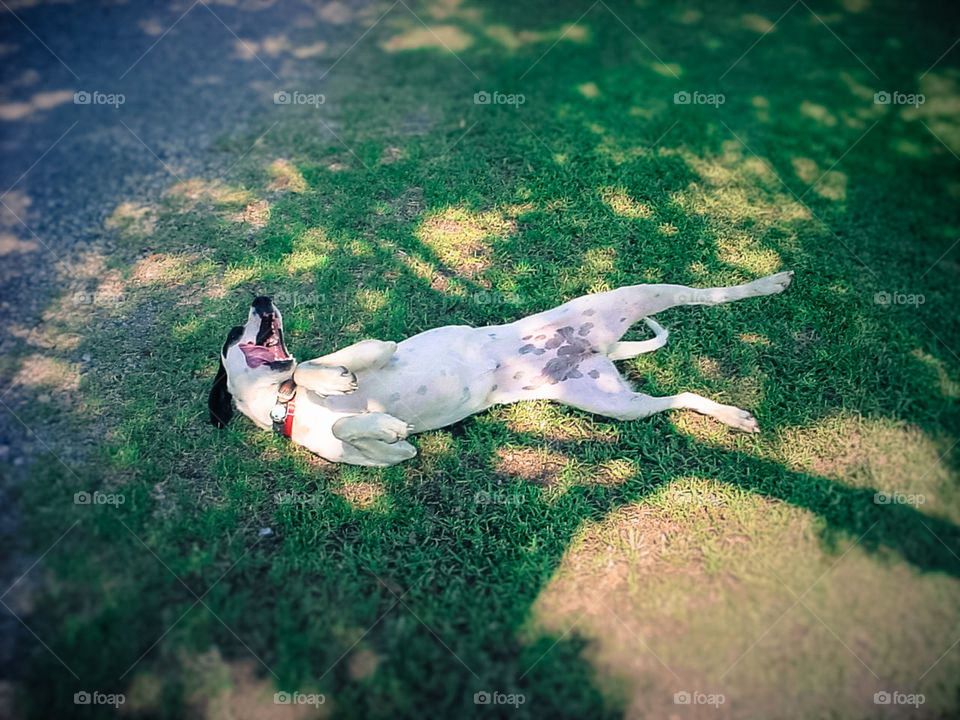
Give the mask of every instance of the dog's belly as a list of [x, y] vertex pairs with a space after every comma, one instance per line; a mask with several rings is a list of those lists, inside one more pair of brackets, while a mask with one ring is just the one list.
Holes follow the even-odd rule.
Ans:
[[500, 366], [498, 355], [505, 339], [497, 334], [498, 327], [474, 328], [466, 326], [448, 326], [424, 332], [401, 342], [391, 360], [382, 369], [358, 373], [358, 390], [350, 395], [325, 398], [325, 404], [332, 410], [346, 413], [367, 412], [385, 412], [412, 424], [416, 433], [455, 423], [490, 406], [492, 393], [496, 392], [496, 372]]

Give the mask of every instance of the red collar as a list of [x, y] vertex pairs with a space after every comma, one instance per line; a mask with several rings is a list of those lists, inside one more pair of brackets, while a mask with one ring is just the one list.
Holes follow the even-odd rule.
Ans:
[[278, 389], [277, 402], [271, 413], [274, 431], [289, 439], [292, 435], [292, 431], [295, 409], [296, 384], [290, 379], [281, 383]]
[[295, 397], [292, 397], [287, 404], [287, 410], [283, 426], [283, 436], [288, 438], [292, 437], [292, 431], [295, 409]]

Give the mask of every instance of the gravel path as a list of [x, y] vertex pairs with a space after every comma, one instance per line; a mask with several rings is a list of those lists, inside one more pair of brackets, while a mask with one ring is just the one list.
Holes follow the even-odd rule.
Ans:
[[[357, 5], [299, 0], [222, 0], [159, 2], [46, 2], [42, 0], [0, 0], [0, 292], [0, 310], [20, 325], [38, 328], [51, 296], [70, 287], [72, 264], [104, 246], [104, 222], [121, 202], [149, 203], [180, 178], [218, 175], [243, 155], [239, 152], [211, 152], [211, 145], [225, 134], [240, 134], [259, 116], [274, 108], [274, 92], [291, 89], [323, 93], [322, 77], [335, 39], [353, 41], [352, 22]], [[65, 437], [54, 422], [35, 424], [13, 388], [9, 371], [0, 380], [0, 542], [0, 593], [31, 564], [16, 548], [15, 478], [30, 467], [30, 457], [49, 448], [68, 464], [84, 453], [84, 438]], [[14, 616], [0, 609], [0, 637], [24, 632]], [[0, 649], [0, 678], [15, 670], [12, 641]], [[0, 356], [8, 356], [23, 339], [0, 332]]]
[[[287, 1], [270, 2], [202, 3], [180, 2], [92, 3], [14, 3], [9, 11], [0, 3], [0, 221], [4, 302], [15, 300], [34, 312], [46, 303], [34, 295], [49, 287], [44, 268], [89, 247], [103, 228], [103, 221], [120, 202], [148, 200], [180, 178], [228, 168], [235, 158], [207, 150], [218, 137], [241, 129], [257, 114], [273, 106], [273, 93], [321, 76], [324, 70], [316, 56], [343, 27], [319, 18], [314, 3]], [[352, 15], [344, 6], [338, 13], [327, 4], [319, 13], [343, 21]], [[88, 93], [90, 104], [75, 104], [75, 92]], [[123, 104], [110, 103], [122, 94]]]

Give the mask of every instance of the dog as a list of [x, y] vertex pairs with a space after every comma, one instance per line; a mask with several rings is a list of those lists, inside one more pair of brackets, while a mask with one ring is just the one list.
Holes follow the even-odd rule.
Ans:
[[[405, 439], [411, 435], [450, 425], [495, 405], [544, 398], [618, 420], [637, 420], [668, 409], [691, 409], [748, 434], [759, 431], [757, 422], [750, 412], [687, 392], [662, 398], [635, 392], [620, 375], [613, 362], [655, 350], [665, 344], [669, 333], [650, 317], [675, 305], [711, 305], [783, 292], [791, 283], [794, 271], [785, 271], [736, 286], [701, 289], [669, 284], [642, 284], [579, 297], [555, 308], [507, 324], [483, 327], [445, 326], [420, 333], [401, 342], [365, 340], [328, 355], [298, 364], [285, 345], [281, 312], [267, 296], [254, 299], [245, 324], [231, 329], [220, 354], [220, 364], [209, 399], [210, 420], [217, 427], [225, 427], [233, 415], [232, 404], [261, 428], [282, 434], [329, 461], [369, 466], [390, 466], [416, 456], [416, 448]], [[645, 341], [620, 341], [626, 330], [641, 319], [655, 336]]]

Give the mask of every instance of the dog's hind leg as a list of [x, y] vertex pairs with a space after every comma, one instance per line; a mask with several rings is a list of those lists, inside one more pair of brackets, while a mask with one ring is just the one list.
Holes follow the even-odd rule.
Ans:
[[757, 432], [759, 428], [755, 418], [748, 412], [734, 406], [722, 404], [696, 394], [687, 392], [672, 396], [658, 397], [634, 392], [620, 375], [610, 359], [595, 355], [581, 365], [579, 376], [541, 388], [534, 396], [547, 398], [586, 411], [620, 420], [641, 419], [669, 409], [688, 409], [714, 418], [733, 428], [746, 432]]
[[[698, 289], [680, 285], [654, 284], [626, 286], [602, 293], [579, 297], [551, 310], [518, 321], [522, 336], [541, 333], [547, 328], [568, 327], [580, 337], [586, 337], [591, 346], [606, 355], [630, 326], [642, 319], [672, 307], [683, 305], [714, 305], [751, 297], [770, 295], [782, 292], [791, 282], [793, 270], [768, 276], [737, 286]], [[631, 349], [618, 348], [617, 357], [630, 357], [639, 349], [635, 347]], [[647, 347], [654, 349], [653, 344], [641, 347], [638, 352], [645, 352]]]

